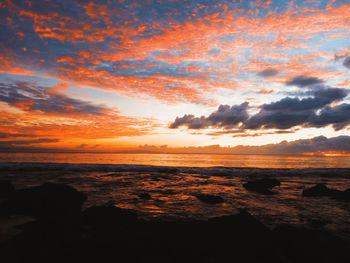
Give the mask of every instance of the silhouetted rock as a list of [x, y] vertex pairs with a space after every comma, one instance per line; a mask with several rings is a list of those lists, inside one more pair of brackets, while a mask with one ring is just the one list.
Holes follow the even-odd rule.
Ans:
[[334, 195], [336, 196], [333, 197], [336, 197], [334, 198], [340, 201], [350, 202], [350, 188], [344, 191], [341, 191]]
[[316, 228], [321, 228], [330, 223], [331, 223], [330, 221], [326, 221], [318, 219], [311, 218], [307, 218], [307, 222], [308, 222], [310, 226], [313, 226], [311, 227], [318, 229]]
[[272, 179], [266, 178], [264, 179], [260, 179], [255, 181], [251, 181], [243, 184], [244, 188], [248, 189], [246, 190], [254, 191], [258, 193], [265, 194], [272, 194], [274, 193], [270, 190], [274, 187], [280, 185], [280, 181], [276, 179]]
[[1, 180], [0, 183], [0, 198], [4, 198], [9, 197], [13, 192], [14, 194], [15, 189], [11, 182], [12, 181], [6, 180]]
[[137, 214], [133, 211], [126, 209], [124, 209], [113, 206], [107, 205], [109, 206], [96, 206], [87, 208], [83, 213], [84, 222], [88, 224], [114, 224], [123, 222], [125, 223], [136, 222], [137, 218]]
[[348, 252], [348, 243], [345, 241], [325, 231], [318, 229], [319, 230], [302, 227], [298, 227], [287, 225], [281, 225], [273, 230], [273, 236], [275, 240], [275, 245], [277, 249], [279, 249], [287, 260], [284, 262], [298, 262], [303, 263], [316, 262], [320, 263], [349, 262], [350, 258]]
[[327, 185], [321, 184], [316, 184], [318, 185], [308, 188], [304, 189], [302, 193], [303, 196], [312, 197], [331, 196], [335, 197], [337, 195], [341, 193], [341, 191], [335, 189], [331, 189], [326, 186]]
[[199, 194], [195, 195], [199, 200], [205, 203], [212, 204], [216, 204], [223, 203], [224, 201], [224, 199], [219, 196], [217, 196], [206, 194]]
[[[254, 217], [247, 212], [243, 210], [238, 214], [209, 219], [208, 225], [203, 226], [202, 230], [208, 238], [207, 239], [203, 238], [204, 241], [210, 245], [206, 248], [209, 250], [219, 251], [219, 253], [225, 253], [222, 258], [219, 256], [216, 262], [230, 262], [234, 259], [233, 261], [242, 262], [282, 262], [278, 254], [272, 244], [271, 234], [271, 230]], [[228, 251], [233, 252], [230, 257]]]
[[269, 230], [267, 227], [244, 209], [240, 209], [240, 213], [238, 214], [231, 215], [227, 216], [223, 216], [210, 219], [209, 222], [220, 224], [220, 225], [232, 228], [240, 229], [244, 229], [244, 231], [247, 231], [247, 229], [256, 233], [261, 232], [267, 233]]
[[9, 213], [27, 215], [37, 217], [48, 217], [62, 215], [62, 216], [80, 213], [82, 204], [87, 199], [86, 195], [67, 185], [51, 183], [46, 183], [39, 186], [15, 191], [4, 205], [4, 207]]

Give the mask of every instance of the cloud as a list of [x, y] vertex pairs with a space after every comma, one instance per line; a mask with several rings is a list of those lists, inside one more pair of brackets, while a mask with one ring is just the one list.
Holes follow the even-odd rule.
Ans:
[[207, 119], [211, 124], [212, 126], [223, 127], [233, 127], [244, 121], [248, 119], [249, 116], [247, 112], [248, 104], [248, 102], [244, 102], [244, 103], [230, 107], [229, 105], [220, 105], [217, 111], [213, 112]]
[[330, 107], [328, 106], [322, 109], [318, 115], [314, 115], [312, 119], [310, 120], [310, 124], [311, 126], [322, 127], [331, 124], [334, 128], [335, 130], [339, 130], [344, 128], [348, 125], [350, 124], [350, 104], [344, 103], [334, 107]]
[[348, 56], [344, 59], [343, 64], [346, 68], [350, 69], [350, 56]]
[[[95, 104], [84, 100], [72, 98], [62, 93], [67, 89], [67, 85], [60, 83], [52, 87], [43, 86], [31, 81], [16, 81], [4, 78], [0, 82], [0, 100], [1, 106], [0, 113], [0, 121], [1, 125], [0, 134], [0, 138], [38, 137], [56, 138], [60, 139], [60, 145], [69, 145], [77, 139], [96, 139], [115, 138], [123, 136], [139, 136], [150, 132], [155, 124], [155, 120], [130, 117], [120, 115], [117, 109]], [[80, 144], [85, 142], [79, 140]], [[74, 142], [71, 147], [75, 147]], [[98, 140], [93, 142], [97, 144]]]
[[249, 116], [247, 112], [248, 103], [244, 103], [237, 105], [231, 107], [227, 105], [220, 105], [218, 110], [209, 115], [208, 117], [202, 116], [198, 118], [192, 115], [185, 115], [181, 118], [177, 117], [175, 121], [170, 126], [170, 128], [177, 128], [180, 126], [186, 126], [190, 129], [202, 129], [210, 127], [229, 129], [230, 128], [238, 128], [242, 130], [273, 129], [289, 129], [296, 126], [315, 127], [321, 127], [331, 125], [337, 130], [344, 128], [349, 124], [349, 110], [348, 104], [342, 104], [333, 108], [329, 106], [332, 103], [338, 102], [345, 98], [349, 94], [349, 90], [340, 88], [333, 88], [322, 85], [312, 85], [321, 82], [318, 79], [299, 77], [294, 79], [297, 84], [302, 87], [307, 85], [311, 85], [307, 90], [300, 93], [295, 93], [303, 96], [311, 96], [306, 98], [292, 97], [285, 97], [278, 101], [261, 105], [259, 113]]
[[253, 130], [262, 128], [267, 129], [273, 128], [282, 129], [288, 129], [308, 122], [308, 120], [313, 116], [314, 112], [312, 111], [287, 112], [281, 111], [271, 111], [261, 110], [260, 112], [250, 117], [244, 124], [244, 129], [253, 129]]
[[1, 140], [0, 143], [0, 152], [12, 152], [41, 151], [42, 147], [44, 147], [40, 144], [47, 144], [60, 142], [60, 140], [55, 138], [37, 138], [39, 139], [25, 140]]
[[345, 89], [337, 88], [326, 88], [320, 87], [319, 89], [308, 92], [308, 94], [312, 94], [314, 97], [302, 99], [296, 98], [287, 97], [282, 99], [278, 101], [267, 104], [262, 105], [262, 109], [269, 111], [278, 111], [276, 110], [285, 111], [296, 111], [313, 110], [321, 108], [333, 102], [338, 101], [346, 97], [349, 91]]
[[59, 139], [41, 138], [37, 139], [29, 140], [10, 140], [0, 141], [0, 150], [17, 150], [24, 149], [37, 148], [32, 146], [34, 144], [56, 143], [59, 142]]
[[245, 102], [244, 103], [230, 107], [229, 105], [220, 105], [217, 111], [213, 112], [207, 117], [202, 116], [200, 117], [196, 117], [193, 115], [185, 115], [182, 117], [177, 117], [174, 122], [170, 124], [169, 128], [175, 129], [181, 126], [186, 126], [190, 129], [201, 129], [209, 127], [218, 127], [231, 128], [236, 126], [240, 123], [248, 119], [249, 116], [247, 112], [248, 104], [249, 103]]
[[319, 136], [311, 139], [304, 139], [292, 141], [291, 142], [283, 141], [279, 143], [260, 146], [240, 146], [234, 147], [236, 151], [248, 154], [294, 154], [313, 153], [330, 152], [334, 151], [337, 152], [350, 153], [350, 136], [341, 136], [330, 138], [323, 136]]
[[295, 77], [291, 80], [286, 83], [287, 86], [295, 86], [302, 87], [309, 86], [317, 84], [322, 84], [323, 82], [324, 81], [315, 77], [308, 77], [300, 75]]
[[79, 149], [83, 149], [87, 147], [89, 145], [85, 144], [81, 144], [75, 148]]
[[292, 155], [301, 155], [306, 153], [323, 154], [329, 152], [334, 152], [346, 154], [350, 154], [350, 136], [341, 136], [330, 138], [323, 136], [319, 136], [313, 138], [296, 140], [288, 142], [289, 141], [283, 141], [278, 143], [255, 146], [240, 145], [233, 147], [222, 147], [218, 145], [213, 145], [194, 147], [189, 147], [173, 148], [169, 147], [163, 148], [151, 145], [140, 146], [138, 150], [141, 151], [147, 150], [148, 151], [163, 153], [204, 153], [235, 154], [255, 154]]
[[18, 140], [2, 141], [2, 143], [4, 143], [14, 145], [19, 145], [17, 144], [24, 145], [34, 144], [43, 143], [52, 143], [59, 142], [59, 140], [58, 139], [40, 138], [41, 139], [27, 140]]
[[[280, 129], [288, 129], [298, 125], [305, 126], [320, 127], [332, 124], [339, 129], [339, 127], [344, 128], [344, 126], [335, 125], [338, 121], [334, 118], [331, 118], [326, 117], [326, 114], [316, 115], [316, 111], [323, 108], [331, 103], [339, 101], [343, 99], [348, 95], [349, 91], [345, 89], [337, 88], [332, 88], [321, 86], [316, 86], [305, 93], [314, 96], [303, 99], [286, 97], [276, 102], [262, 105], [261, 111], [249, 118], [244, 124], [245, 129], [275, 128]], [[340, 110], [345, 112], [345, 111], [342, 107]], [[327, 118], [327, 122], [324, 118]]]
[[11, 138], [26, 137], [35, 137], [37, 136], [32, 134], [28, 134], [12, 133], [8, 133], [0, 132], [0, 139]]
[[18, 81], [12, 84], [4, 83], [0, 83], [1, 90], [0, 91], [0, 100], [9, 104], [9, 105], [17, 107], [25, 111], [38, 111], [51, 114], [83, 114], [102, 115], [107, 109], [104, 107], [99, 105], [95, 105], [89, 102], [71, 98], [59, 92], [58, 86], [48, 88], [35, 85], [35, 83]]
[[259, 77], [268, 78], [276, 75], [280, 72], [278, 70], [272, 69], [267, 69], [263, 70], [257, 73], [257, 74]]
[[207, 119], [203, 116], [199, 117], [195, 117], [194, 115], [187, 115], [187, 114], [182, 117], [176, 117], [175, 121], [174, 122], [170, 124], [169, 128], [174, 129], [175, 129], [181, 126], [186, 126], [190, 129], [201, 129], [206, 128], [210, 126], [210, 124]]
[[[180, 6], [177, 1], [160, 1], [156, 0], [140, 1], [63, 1], [59, 0], [41, 1], [29, 1], [9, 0], [0, 2], [0, 12], [4, 17], [0, 29], [0, 82], [4, 82], [7, 77], [19, 80], [28, 80], [28, 83], [6, 84], [0, 87], [1, 110], [0, 123], [7, 126], [5, 131], [33, 134], [55, 138], [67, 137], [61, 144], [66, 145], [74, 138], [95, 139], [142, 135], [161, 131], [150, 126], [163, 125], [162, 121], [174, 105], [191, 104], [199, 111], [201, 107], [226, 104], [230, 96], [238, 101], [233, 104], [249, 101], [254, 105], [260, 104], [256, 114], [249, 108], [223, 105], [207, 116], [181, 115], [172, 124], [173, 128], [183, 125], [191, 129], [217, 128], [242, 130], [251, 127], [278, 127], [286, 129], [292, 125], [313, 126], [331, 125], [335, 128], [346, 125], [346, 121], [335, 122], [324, 119], [327, 114], [339, 115], [346, 108], [337, 108], [342, 97], [341, 90], [327, 90], [322, 79], [346, 85], [346, 58], [349, 53], [346, 38], [350, 28], [350, 5], [342, 1], [301, 1], [288, 5], [282, 5], [277, 1], [253, 1], [249, 4], [245, 1], [196, 1], [184, 0]], [[126, 105], [122, 102], [120, 106], [129, 117], [121, 116], [115, 110], [95, 102], [103, 100], [107, 103], [120, 103], [107, 97], [112, 92], [129, 97], [134, 104]], [[151, 110], [143, 110], [145, 100], [157, 108], [165, 108], [162, 117], [155, 112], [152, 120], [131, 117], [130, 113], [140, 116], [149, 115]], [[76, 96], [85, 92], [83, 88], [92, 88], [97, 100], [87, 101]], [[285, 83], [289, 83], [288, 89], [303, 88], [302, 92], [282, 99]], [[335, 49], [342, 58], [338, 63], [328, 64]], [[65, 92], [69, 87], [63, 82], [80, 89], [79, 94]], [[35, 79], [43, 83], [59, 83], [41, 87], [30, 81]], [[252, 94], [252, 98], [243, 99], [247, 91]], [[86, 143], [80, 139], [72, 147]], [[322, 90], [316, 95], [317, 86], [323, 86]], [[136, 143], [131, 139], [125, 139], [125, 143]], [[316, 45], [317, 39], [326, 39]]]
[[[313, 7], [312, 15], [305, 15], [304, 5], [300, 4], [292, 11], [281, 7], [277, 2], [267, 6], [268, 10], [259, 4], [255, 5], [256, 16], [248, 15], [252, 10], [243, 2], [232, 1], [206, 2], [205, 8], [200, 1], [184, 1], [182, 6], [173, 1], [104, 1], [97, 3], [93, 1], [67, 1], [52, 0], [44, 2], [28, 1], [8, 1], [0, 6], [6, 17], [0, 35], [14, 37], [8, 38], [4, 37], [0, 50], [0, 58], [6, 58], [0, 67], [0, 71], [25, 73], [25, 68], [34, 70], [25, 74], [47, 74], [61, 81], [72, 81], [77, 86], [90, 86], [101, 89], [113, 90], [123, 95], [134, 97], [150, 96], [165, 102], [177, 103], [186, 102], [195, 103], [202, 102], [205, 97], [203, 92], [215, 92], [222, 88], [231, 89], [233, 83], [242, 81], [235, 71], [254, 72], [263, 69], [257, 76], [269, 78], [281, 71], [288, 72], [293, 75], [326, 71], [318, 61], [310, 63], [292, 60], [295, 54], [294, 48], [304, 48], [307, 56], [311, 51], [321, 56], [323, 46], [315, 47], [313, 42], [316, 35], [334, 33], [344, 37], [349, 29], [348, 18], [349, 6], [345, 4], [332, 3], [322, 8], [315, 3], [307, 3], [308, 10]], [[280, 59], [294, 61], [295, 67], [291, 68], [287, 63], [282, 63]], [[256, 68], [253, 57], [259, 57], [262, 61]], [[337, 41], [336, 48], [344, 46], [344, 41]], [[178, 70], [191, 67], [197, 71]], [[247, 57], [248, 49], [252, 50], [252, 57]], [[253, 69], [247, 68], [246, 61]], [[221, 75], [233, 73], [228, 77]]]

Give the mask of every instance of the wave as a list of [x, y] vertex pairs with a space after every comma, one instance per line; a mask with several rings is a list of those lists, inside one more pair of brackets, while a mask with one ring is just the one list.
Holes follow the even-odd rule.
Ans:
[[321, 177], [331, 177], [350, 178], [350, 168], [267, 168], [245, 167], [227, 167], [223, 166], [203, 167], [187, 167], [146, 165], [124, 164], [99, 164], [77, 163], [32, 163], [28, 162], [24, 163], [12, 162], [0, 162], [0, 170], [12, 170], [16, 171], [21, 170], [55, 170], [83, 172], [145, 172], [168, 173], [175, 173], [198, 174], [205, 176], [221, 176], [225, 177], [246, 176], [274, 176]]

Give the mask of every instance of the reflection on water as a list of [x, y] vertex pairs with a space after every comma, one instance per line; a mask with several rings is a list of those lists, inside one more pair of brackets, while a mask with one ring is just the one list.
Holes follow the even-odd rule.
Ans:
[[350, 168], [350, 156], [335, 156], [331, 157], [319, 156], [293, 156], [249, 155], [227, 155], [205, 154], [136, 154], [114, 153], [0, 153], [0, 162], [21, 162], [64, 163], [80, 163], [103, 164], [137, 164], [150, 165], [173, 166], [207, 167], [212, 166], [243, 167], [278, 168], [305, 168], [309, 167], [322, 168]]
[[[183, 168], [170, 172], [162, 172], [156, 169], [133, 170], [133, 166], [128, 166], [131, 170], [104, 170], [98, 165], [91, 166], [88, 170], [76, 170], [62, 169], [65, 165], [56, 169], [50, 169], [44, 168], [36, 169], [32, 167], [26, 170], [23, 166], [16, 164], [19, 169], [1, 170], [1, 179], [11, 179], [17, 189], [38, 185], [48, 181], [67, 184], [89, 195], [84, 207], [109, 203], [119, 207], [137, 211], [141, 217], [146, 219], [155, 218], [166, 220], [195, 218], [196, 219], [203, 219], [238, 213], [237, 209], [244, 208], [268, 226], [273, 227], [282, 223], [301, 225], [316, 223], [350, 240], [350, 203], [338, 201], [329, 197], [310, 198], [302, 196], [302, 190], [317, 183], [325, 183], [328, 187], [341, 190], [350, 189], [350, 169], [265, 169], [243, 168]], [[268, 176], [281, 180], [281, 186], [273, 188], [275, 195], [264, 195], [246, 190], [243, 186], [243, 182]], [[223, 203], [215, 205], [206, 204], [195, 198], [199, 194], [209, 194], [219, 196], [225, 199]], [[150, 198], [141, 198], [146, 192]]]

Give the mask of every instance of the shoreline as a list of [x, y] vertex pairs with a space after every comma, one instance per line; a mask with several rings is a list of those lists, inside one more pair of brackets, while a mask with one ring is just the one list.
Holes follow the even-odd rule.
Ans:
[[193, 219], [172, 221], [156, 220], [142, 220], [135, 211], [108, 204], [81, 209], [83, 204], [87, 198], [86, 194], [82, 193], [71, 187], [64, 184], [45, 183], [39, 186], [18, 190], [10, 188], [7, 196], [2, 196], [0, 210], [0, 224], [2, 232], [9, 235], [7, 239], [0, 240], [0, 251], [3, 259], [13, 262], [21, 262], [31, 260], [57, 262], [79, 260], [93, 260], [106, 261], [112, 259], [124, 262], [138, 262], [142, 261], [163, 262], [225, 262], [229, 261], [250, 262], [294, 263], [299, 262], [348, 262], [350, 256], [348, 252], [350, 247], [350, 240], [343, 239], [322, 228], [318, 221], [307, 227], [294, 226], [290, 224], [281, 224], [272, 228], [267, 227], [244, 209], [239, 209], [237, 213], [200, 220]]

